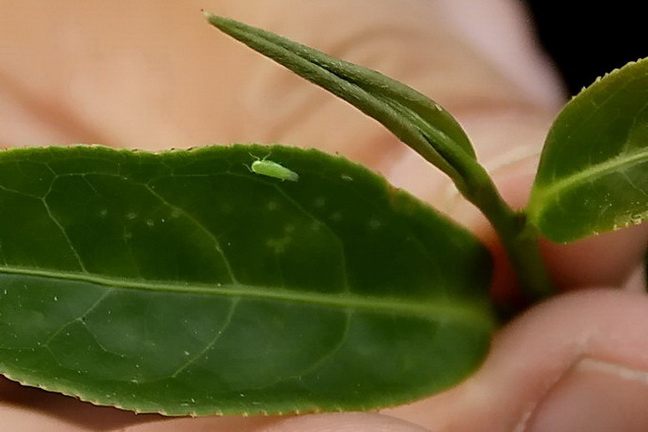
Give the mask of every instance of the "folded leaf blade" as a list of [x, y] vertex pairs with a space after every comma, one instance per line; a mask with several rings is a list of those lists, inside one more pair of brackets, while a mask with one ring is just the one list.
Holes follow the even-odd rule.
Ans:
[[440, 169], [461, 186], [466, 180], [466, 164], [472, 165], [475, 160], [475, 152], [469, 139], [461, 127], [451, 115], [428, 97], [409, 87], [376, 71], [335, 58], [316, 50], [267, 31], [227, 18], [205, 13], [210, 23], [222, 31], [308, 80], [348, 102], [382, 124], [402, 141]]
[[[448, 387], [475, 369], [487, 351], [493, 323], [488, 304], [489, 256], [483, 247], [469, 234], [364, 169], [345, 160], [317, 152], [274, 146], [214, 147], [158, 154], [80, 146], [64, 148], [16, 149], [0, 153], [0, 357], [0, 372], [17, 381], [76, 396], [96, 403], [145, 412], [160, 412], [171, 415], [245, 414], [366, 409], [406, 402]], [[252, 172], [248, 168], [257, 156], [270, 154], [268, 158], [300, 174], [298, 182], [290, 182]]]

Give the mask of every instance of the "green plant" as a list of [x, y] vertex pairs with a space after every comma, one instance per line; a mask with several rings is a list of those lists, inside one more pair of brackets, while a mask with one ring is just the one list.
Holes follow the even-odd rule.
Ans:
[[[409, 195], [390, 187], [383, 179], [354, 163], [316, 151], [277, 146], [237, 145], [156, 154], [87, 146], [14, 149], [0, 155], [0, 372], [20, 382], [135, 411], [182, 415], [245, 414], [367, 409], [402, 403], [448, 388], [475, 370], [487, 352], [491, 333], [497, 325], [488, 296], [491, 263], [487, 250], [469, 233]], [[208, 14], [210, 23], [363, 110], [450, 177], [464, 196], [490, 219], [515, 266], [525, 295], [533, 302], [553, 293], [536, 244], [540, 233], [556, 241], [569, 241], [644, 221], [648, 213], [648, 60], [633, 63], [603, 78], [568, 103], [550, 130], [529, 205], [522, 213], [512, 210], [500, 197], [491, 180], [476, 159], [471, 143], [454, 118], [427, 97], [378, 73], [331, 57], [264, 31]]]

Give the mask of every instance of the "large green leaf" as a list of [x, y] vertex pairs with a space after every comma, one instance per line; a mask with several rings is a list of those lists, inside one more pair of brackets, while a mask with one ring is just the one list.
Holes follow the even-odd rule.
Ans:
[[[487, 351], [493, 323], [487, 301], [490, 261], [486, 250], [469, 234], [367, 170], [340, 158], [294, 148], [251, 146], [214, 147], [157, 154], [96, 147], [79, 146], [8, 150], [0, 155], [0, 371], [16, 381], [140, 412], [160, 412], [170, 415], [242, 414], [366, 409], [409, 401], [451, 386], [476, 368]], [[299, 174], [299, 181], [284, 181], [249, 171], [251, 162], [265, 157]]]
[[528, 209], [530, 219], [546, 236], [555, 241], [567, 242], [591, 235], [640, 223], [648, 217], [648, 58], [626, 66], [602, 78], [571, 100], [556, 119], [546, 141]]

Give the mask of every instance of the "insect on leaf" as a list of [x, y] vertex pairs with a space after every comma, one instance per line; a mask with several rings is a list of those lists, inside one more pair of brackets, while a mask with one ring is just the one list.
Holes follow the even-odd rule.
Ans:
[[568, 242], [599, 233], [641, 223], [648, 217], [648, 58], [630, 64], [600, 79], [569, 102], [555, 120], [546, 140], [528, 208], [529, 218], [548, 238], [558, 242]]
[[[390, 187], [382, 178], [341, 158], [295, 148], [251, 146], [212, 147], [156, 154], [98, 147], [78, 146], [7, 150], [0, 155], [0, 372], [19, 382], [75, 396], [87, 401], [143, 412], [158, 412], [170, 415], [249, 414], [368, 409], [404, 403], [447, 388], [465, 377], [479, 365], [487, 350], [493, 323], [488, 304], [490, 256], [474, 237], [407, 194]], [[271, 152], [273, 161], [300, 174], [298, 183], [250, 172], [251, 155]]]
[[275, 162], [263, 159], [264, 160], [257, 160], [253, 162], [250, 168], [252, 172], [270, 177], [276, 178], [280, 180], [299, 181], [299, 175], [293, 171]]

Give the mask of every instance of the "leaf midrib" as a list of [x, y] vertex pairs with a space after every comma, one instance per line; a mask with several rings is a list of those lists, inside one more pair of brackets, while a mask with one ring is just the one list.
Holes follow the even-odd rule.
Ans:
[[610, 173], [616, 172], [621, 167], [630, 167], [648, 160], [648, 150], [643, 149], [635, 153], [631, 153], [629, 157], [627, 153], [599, 164], [592, 165], [589, 167], [574, 174], [569, 175], [557, 181], [551, 183], [550, 186], [541, 191], [541, 195], [543, 199], [550, 196], [559, 194], [561, 191], [567, 189], [575, 184], [582, 183], [596, 179]]
[[469, 325], [486, 329], [494, 326], [493, 318], [487, 309], [481, 304], [468, 301], [462, 302], [447, 298], [431, 298], [427, 300], [419, 298], [410, 300], [399, 298], [370, 296], [346, 293], [299, 292], [282, 288], [241, 284], [176, 283], [172, 282], [138, 280], [85, 273], [57, 271], [10, 266], [0, 267], [0, 274], [53, 279], [74, 282], [84, 282], [98, 285], [111, 289], [176, 293], [194, 295], [212, 295], [236, 298], [240, 297], [282, 301], [357, 310], [366, 310], [381, 313], [391, 313], [406, 316], [420, 317], [438, 320], [459, 321]]

